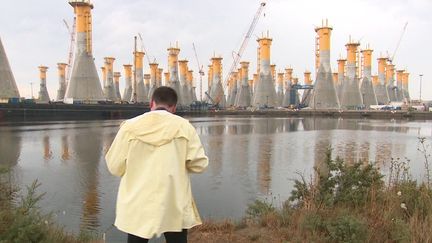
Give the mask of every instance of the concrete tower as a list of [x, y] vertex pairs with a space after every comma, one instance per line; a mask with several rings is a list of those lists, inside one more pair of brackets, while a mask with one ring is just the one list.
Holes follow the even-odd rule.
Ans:
[[378, 75], [372, 75], [372, 83], [375, 89], [375, 86], [376, 88], [379, 83]]
[[346, 59], [341, 58], [337, 60], [338, 66], [338, 79], [337, 86], [335, 86], [337, 94], [337, 95], [339, 99], [340, 100], [342, 92], [342, 84], [344, 83], [345, 77], [345, 73]]
[[159, 73], [158, 67], [158, 63], [150, 63], [150, 75], [151, 75], [149, 91], [148, 92], [148, 99], [150, 100], [152, 96], [154, 91], [158, 86], [158, 71]]
[[240, 61], [241, 68], [241, 72], [239, 76], [240, 86], [237, 94], [235, 106], [238, 107], [242, 107], [242, 108], [251, 106], [252, 95], [251, 92], [251, 87], [249, 84], [249, 65], [250, 63], [246, 61], [242, 61], [241, 63]]
[[163, 68], [158, 68], [157, 77], [157, 87], [163, 86], [162, 85], [162, 80], [163, 72]]
[[330, 40], [332, 28], [328, 26], [327, 21], [326, 24], [323, 23], [321, 27], [314, 28], [319, 37], [317, 39], [318, 43], [318, 69], [312, 97], [309, 103], [309, 106], [314, 109], [339, 109], [339, 102], [332, 78], [332, 73], [330, 63]]
[[57, 63], [58, 72], [59, 78], [59, 88], [57, 92], [57, 96], [56, 100], [59, 101], [63, 101], [65, 95], [66, 89], [67, 83], [66, 85], [65, 73], [66, 67], [69, 65], [65, 63]]
[[114, 81], [115, 95], [115, 99], [116, 101], [120, 101], [122, 100], [120, 92], [119, 82], [120, 82], [121, 73], [119, 72], [115, 72], [113, 73]]
[[277, 78], [276, 69], [276, 64], [272, 64], [270, 65], [271, 75], [272, 73], [273, 86], [276, 87]]
[[176, 47], [171, 47], [167, 49], [169, 54], [168, 59], [168, 68], [170, 81], [168, 85], [172, 88], [177, 92], [178, 96], [178, 103], [179, 105], [183, 105], [184, 103], [182, 95], [181, 86], [179, 79], [178, 66], [178, 56], [180, 52], [180, 50], [177, 45]]
[[284, 78], [284, 74], [283, 72], [281, 73], [277, 73], [277, 84], [276, 88], [277, 96], [277, 104], [279, 107], [282, 106], [284, 94], [283, 92], [284, 86], [283, 88]]
[[135, 74], [132, 89], [132, 94], [131, 101], [134, 103], [144, 103], [149, 101], [148, 98], [148, 91], [145, 86], [144, 81], [143, 59], [145, 54], [146, 53], [142, 52], [136, 51], [138, 52], [134, 52]]
[[46, 74], [48, 67], [44, 66], [39, 66], [40, 76], [40, 89], [39, 93], [38, 102], [44, 103], [48, 103], [50, 100], [50, 98], [47, 90], [46, 81]]
[[376, 95], [377, 99], [379, 105], [384, 105], [389, 103], [389, 97], [386, 85], [386, 74], [387, 58], [383, 57], [377, 58], [378, 62], [378, 78], [379, 82], [375, 88]]
[[258, 80], [258, 74], [256, 73], [254, 74], [253, 75], [253, 79], [251, 87], [251, 106], [252, 104], [252, 103], [255, 92]]
[[395, 65], [389, 62], [386, 69], [386, 84], [387, 90], [389, 97], [390, 102], [394, 102], [397, 101], [396, 98], [396, 90], [394, 84], [395, 80], [394, 79]]
[[351, 41], [345, 45], [347, 49], [347, 53], [346, 76], [344, 81], [342, 85], [342, 91], [340, 100], [340, 104], [341, 108], [346, 109], [355, 109], [363, 104], [362, 97], [360, 91], [359, 84], [359, 80], [357, 76], [357, 70], [356, 66], [357, 62], [357, 49], [360, 44], [356, 42], [352, 42]]
[[409, 74], [408, 72], [404, 72], [402, 82], [403, 91], [404, 99], [407, 103], [410, 102], [410, 97], [408, 85], [409, 85]]
[[20, 97], [18, 89], [12, 72], [1, 40], [0, 38], [0, 99], [16, 98]]
[[295, 101], [295, 98], [291, 98], [293, 91], [292, 84], [293, 86], [292, 77], [293, 69], [291, 68], [286, 68], [285, 71], [285, 92], [284, 97], [282, 102], [282, 106], [284, 107], [288, 107], [289, 106], [293, 103], [293, 104], [296, 102], [292, 101], [294, 99]]
[[179, 72], [180, 90], [179, 97], [180, 95], [182, 101], [181, 105], [187, 106], [191, 104], [192, 102], [189, 91], [187, 82], [188, 68], [188, 61], [186, 60], [179, 60], [178, 62], [179, 68]]
[[[211, 90], [212, 83], [213, 79], [213, 67], [210, 63], [210, 65], [208, 65], [208, 94], [210, 94]], [[206, 98], [207, 100], [207, 97]]]
[[113, 66], [115, 59], [116, 58], [110, 57], [105, 57], [104, 60], [104, 65], [106, 77], [106, 80], [104, 76], [104, 90], [105, 98], [112, 101], [117, 100], [116, 94], [116, 90], [114, 84], [114, 75]]
[[131, 100], [132, 96], [132, 65], [128, 64], [125, 64], [124, 66], [123, 64], [125, 76], [125, 88], [123, 94], [123, 100], [128, 102]]
[[170, 73], [168, 72], [164, 72], [165, 84], [165, 86], [170, 86]]
[[273, 79], [270, 64], [270, 50], [272, 39], [268, 36], [260, 38], [256, 41], [259, 43], [259, 74], [258, 79], [256, 84], [255, 82], [255, 91], [253, 99], [252, 106], [259, 107], [277, 107], [277, 98]]
[[240, 68], [238, 72], [234, 72], [232, 73], [228, 82], [228, 92], [227, 105], [228, 107], [236, 105], [235, 104], [237, 93], [237, 86], [238, 88], [237, 81], [238, 83]]
[[224, 90], [222, 84], [222, 57], [213, 57], [212, 59], [211, 57], [213, 72], [212, 84], [210, 92], [210, 97], [221, 107], [225, 107], [226, 103], [226, 98], [224, 92]]
[[147, 102], [151, 101], [150, 100], [148, 96], [148, 91], [150, 90], [151, 74], [144, 74], [144, 86], [147, 96]]
[[399, 102], [403, 101], [404, 97], [403, 91], [404, 93], [403, 87], [403, 83], [402, 85], [403, 80], [404, 70], [397, 70], [396, 73], [396, 79], [397, 87], [396, 91], [397, 91], [396, 95], [396, 100]]
[[196, 86], [195, 86], [193, 74], [193, 70], [188, 70], [187, 77], [187, 81], [189, 93], [189, 97], [191, 98], [191, 104], [193, 101], [197, 101], [196, 91], [195, 90]]
[[76, 45], [73, 66], [71, 77], [66, 90], [65, 98], [69, 99], [88, 101], [104, 100], [104, 96], [94, 61], [92, 51], [92, 20], [91, 9], [93, 9], [93, 5], [87, 0], [72, 0], [68, 2], [74, 9], [76, 21]]
[[372, 58], [372, 54], [373, 50], [371, 50], [368, 46], [367, 49], [361, 51], [361, 52], [363, 56], [363, 77], [360, 88], [364, 106], [368, 109], [371, 105], [376, 105], [378, 104], [376, 96], [374, 87], [372, 81], [371, 70]]
[[[310, 89], [305, 89], [303, 95], [301, 104], [309, 105], [312, 96], [311, 92], [313, 91]], [[304, 73], [304, 81], [305, 85], [312, 85], [311, 72], [307, 70]]]

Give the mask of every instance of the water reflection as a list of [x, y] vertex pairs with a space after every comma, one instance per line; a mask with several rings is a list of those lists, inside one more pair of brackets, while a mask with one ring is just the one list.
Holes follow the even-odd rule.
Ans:
[[0, 165], [3, 166], [8, 167], [12, 167], [16, 165], [17, 164], [20, 157], [21, 147], [21, 137], [19, 133], [10, 131], [11, 130], [1, 131], [0, 129]]
[[[418, 161], [420, 165], [413, 164], [414, 176], [423, 172], [422, 158], [416, 150], [418, 134], [431, 134], [431, 122], [419, 122], [318, 118], [221, 117], [213, 118], [202, 118], [191, 118], [191, 122], [195, 126], [210, 159], [209, 168], [204, 174], [192, 176], [192, 186], [197, 204], [204, 218], [238, 218], [243, 216], [247, 204], [259, 197], [273, 193], [280, 196], [280, 201], [287, 199], [292, 189], [292, 181], [297, 171], [308, 177], [314, 173], [313, 168], [325, 172], [324, 160], [327, 148], [331, 146], [333, 150], [333, 156], [339, 156], [350, 163], [357, 161], [378, 161], [385, 170], [391, 158], [408, 156], [412, 161]], [[46, 206], [48, 211], [67, 210], [66, 215], [57, 219], [66, 225], [66, 229], [77, 232], [78, 228], [102, 231], [108, 229], [115, 217], [115, 203], [118, 183], [118, 179], [110, 175], [101, 159], [109, 147], [117, 132], [120, 121], [89, 121], [52, 124], [30, 124], [0, 127], [0, 164], [14, 166], [23, 178], [25, 184], [34, 179], [41, 178], [43, 189], [47, 194]], [[107, 240], [107, 242], [121, 242], [120, 237], [116, 240]]]
[[99, 166], [102, 150], [102, 130], [96, 126], [91, 126], [83, 132], [78, 132], [74, 137], [74, 141], [73, 145], [79, 177], [77, 178], [80, 182], [81, 188], [79, 191], [83, 193], [82, 212], [80, 229], [97, 229], [100, 225], [98, 218], [101, 209], [100, 206], [100, 198], [98, 190], [99, 186]]
[[71, 159], [71, 156], [69, 150], [69, 144], [68, 137], [67, 135], [63, 135], [61, 139], [61, 144], [62, 150], [61, 154], [62, 161], [67, 161]]
[[52, 159], [52, 153], [50, 143], [50, 137], [47, 135], [46, 134], [43, 138], [43, 148], [44, 154], [43, 152], [43, 157], [45, 161], [46, 162]]

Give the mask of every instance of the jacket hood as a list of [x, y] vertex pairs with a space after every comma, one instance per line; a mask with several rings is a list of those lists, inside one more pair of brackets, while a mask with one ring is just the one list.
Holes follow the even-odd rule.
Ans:
[[183, 119], [177, 116], [167, 112], [163, 111], [164, 112], [152, 112], [144, 114], [141, 118], [135, 121], [131, 120], [130, 129], [132, 135], [131, 139], [137, 139], [145, 143], [155, 146], [161, 146], [166, 144], [177, 138], [183, 138], [187, 139], [187, 134], [185, 133], [185, 129], [182, 129], [185, 123]]

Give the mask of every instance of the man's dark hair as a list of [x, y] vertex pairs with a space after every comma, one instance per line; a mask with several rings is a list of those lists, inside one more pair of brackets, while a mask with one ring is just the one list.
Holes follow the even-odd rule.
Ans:
[[152, 97], [152, 100], [157, 104], [161, 105], [165, 105], [170, 106], [168, 107], [174, 106], [177, 104], [178, 98], [177, 94], [175, 90], [169, 87], [165, 86], [161, 86], [154, 90]]

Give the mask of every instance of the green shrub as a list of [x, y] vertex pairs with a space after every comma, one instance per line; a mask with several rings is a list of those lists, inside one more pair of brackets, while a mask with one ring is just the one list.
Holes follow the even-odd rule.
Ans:
[[331, 157], [331, 149], [327, 149], [326, 156], [323, 166], [319, 169], [315, 168], [317, 179], [315, 185], [307, 183], [303, 176], [301, 180], [295, 180], [294, 185], [294, 189], [291, 193], [290, 200], [300, 206], [312, 203], [319, 208], [323, 206], [331, 207], [337, 204], [352, 206], [360, 206], [365, 204], [369, 198], [371, 190], [381, 191], [384, 184], [382, 180], [383, 176], [374, 165], [364, 165], [360, 162], [349, 165], [345, 164], [343, 160], [336, 158], [334, 161]]
[[255, 200], [253, 203], [249, 204], [247, 210], [246, 209], [246, 214], [249, 218], [254, 219], [259, 219], [264, 216], [270, 213], [272, 213], [276, 211], [276, 208], [270, 203], [260, 200]]
[[330, 240], [330, 242], [347, 243], [359, 243], [366, 242], [368, 232], [366, 223], [354, 216], [350, 215], [340, 215], [335, 219], [327, 223], [327, 229]]

